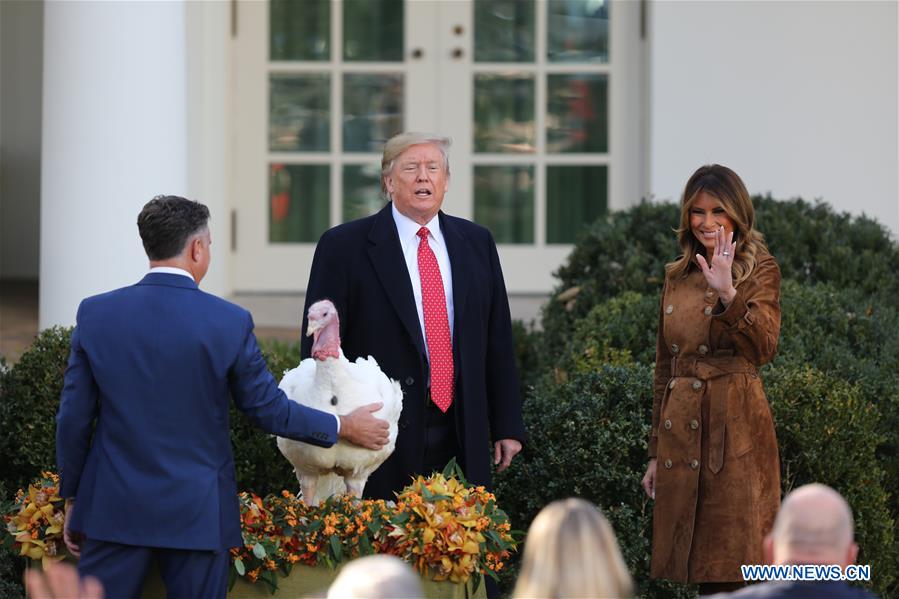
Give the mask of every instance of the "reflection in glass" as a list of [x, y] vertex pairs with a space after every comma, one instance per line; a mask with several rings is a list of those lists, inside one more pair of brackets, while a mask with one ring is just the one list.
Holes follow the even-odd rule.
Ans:
[[275, 61], [325, 61], [330, 59], [330, 16], [331, 4], [330, 0], [304, 0], [300, 2], [293, 0], [270, 0], [270, 60]]
[[343, 152], [376, 152], [381, 150], [386, 140], [403, 130], [403, 107], [404, 95], [403, 74], [345, 74], [343, 90]]
[[490, 229], [497, 243], [510, 243], [525, 244], [534, 242], [534, 166], [474, 166], [474, 221]]
[[343, 0], [343, 26], [344, 30], [343, 55], [345, 61], [385, 61], [402, 62], [404, 55], [404, 0]]
[[596, 62], [607, 63], [609, 59], [609, 0], [554, 0], [547, 3], [548, 30], [547, 57], [550, 62]]
[[326, 74], [280, 74], [272, 73], [270, 77], [269, 147], [271, 151], [326, 151], [330, 149], [330, 76]]
[[547, 113], [546, 118], [547, 140], [547, 152], [608, 152], [608, 123], [607, 98], [608, 76], [603, 74], [548, 74], [547, 87]]
[[474, 75], [474, 147], [476, 152], [530, 153], [535, 151], [535, 119], [534, 109], [535, 81], [533, 75], [517, 74], [493, 74], [479, 73]]
[[533, 0], [479, 0], [474, 3], [475, 18], [474, 23], [474, 62], [533, 62], [535, 55], [535, 8]]
[[342, 218], [344, 222], [366, 217], [374, 214], [384, 207], [386, 200], [381, 194], [381, 170], [379, 164], [369, 164], [365, 165], [345, 165], [343, 172], [343, 194], [344, 198]]
[[594, 166], [547, 166], [547, 219], [546, 242], [552, 244], [575, 243], [580, 230], [607, 212], [607, 166]]
[[271, 243], [296, 242], [315, 243], [329, 227], [330, 165], [296, 165], [272, 164], [270, 168], [269, 219], [269, 239]]

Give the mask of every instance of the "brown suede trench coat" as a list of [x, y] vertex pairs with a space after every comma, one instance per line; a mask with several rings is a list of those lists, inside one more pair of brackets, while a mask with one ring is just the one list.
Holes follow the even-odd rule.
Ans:
[[681, 582], [719, 582], [742, 581], [740, 564], [763, 564], [762, 539], [770, 531], [780, 502], [780, 474], [778, 448], [770, 410], [757, 369], [775, 356], [780, 327], [780, 271], [773, 257], [766, 253], [760, 256], [751, 276], [738, 286], [735, 299], [725, 308], [698, 268], [676, 281], [666, 276], [660, 311], [651, 436], [648, 455], [657, 458], [651, 576]]

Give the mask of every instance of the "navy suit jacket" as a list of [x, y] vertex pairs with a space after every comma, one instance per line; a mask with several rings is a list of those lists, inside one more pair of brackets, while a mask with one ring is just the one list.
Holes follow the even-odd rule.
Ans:
[[[418, 474], [422, 473], [425, 447], [424, 418], [429, 377], [428, 364], [411, 283], [389, 202], [381, 211], [370, 217], [342, 224], [326, 232], [317, 244], [307, 290], [303, 326], [306, 330], [306, 313], [313, 302], [327, 297], [333, 301], [340, 317], [341, 346], [348, 359], [372, 355], [389, 377], [400, 382], [405, 395], [395, 452], [370, 477], [364, 490], [367, 497], [391, 499]], [[454, 411], [461, 453], [458, 460], [471, 484], [490, 485], [491, 440], [525, 438], [507, 294], [494, 240], [487, 229], [471, 222], [439, 212], [439, 221], [451, 263], [454, 307], [453, 346], [455, 369]], [[310, 356], [311, 338], [305, 337], [301, 354]]]
[[254, 337], [252, 317], [246, 310], [200, 290], [192, 279], [178, 274], [150, 273], [136, 285], [85, 299], [79, 307], [57, 420], [57, 461], [61, 471], [61, 496], [76, 499], [71, 528], [93, 539], [130, 545], [198, 550], [219, 550], [242, 545], [235, 474], [229, 431], [229, 393], [240, 410], [268, 432], [325, 447], [336, 442], [337, 424], [333, 415], [306, 408], [287, 399], [267, 369]]

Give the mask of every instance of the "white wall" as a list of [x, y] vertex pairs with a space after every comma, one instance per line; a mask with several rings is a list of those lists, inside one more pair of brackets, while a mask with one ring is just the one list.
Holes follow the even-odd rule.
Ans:
[[770, 192], [776, 198], [822, 199], [841, 211], [872, 216], [899, 234], [899, 159], [897, 141], [897, 1], [838, 2], [724, 2], [658, 1], [650, 5], [651, 103], [650, 191], [658, 199], [677, 199], [689, 175], [701, 164], [716, 162], [730, 166], [742, 176], [752, 194]]
[[0, 278], [16, 278], [37, 279], [39, 269], [41, 114], [43, 1], [3, 0], [0, 4], [0, 137]]

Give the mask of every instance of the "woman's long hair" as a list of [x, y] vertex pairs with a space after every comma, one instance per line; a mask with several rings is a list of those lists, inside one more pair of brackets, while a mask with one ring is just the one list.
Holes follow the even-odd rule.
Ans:
[[571, 498], [550, 503], [535, 518], [528, 532], [521, 571], [517, 581], [513, 596], [520, 599], [538, 597], [548, 599], [572, 597], [632, 597], [633, 585], [611, 526], [595, 505], [582, 499]]
[[720, 201], [726, 214], [734, 222], [734, 239], [736, 246], [732, 269], [735, 288], [747, 278], [755, 267], [761, 254], [768, 252], [763, 235], [755, 229], [755, 216], [752, 201], [743, 182], [735, 172], [725, 166], [714, 164], [700, 167], [688, 180], [681, 201], [681, 212], [680, 225], [676, 232], [678, 236], [678, 243], [682, 254], [674, 261], [666, 265], [666, 272], [673, 278], [685, 277], [692, 268], [698, 268], [695, 259], [696, 253], [705, 256], [706, 249], [693, 234], [690, 224], [690, 214], [699, 192], [705, 192]]

